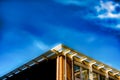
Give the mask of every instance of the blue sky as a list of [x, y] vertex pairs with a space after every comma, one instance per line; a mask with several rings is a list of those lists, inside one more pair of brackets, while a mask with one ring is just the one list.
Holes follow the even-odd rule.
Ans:
[[120, 70], [119, 55], [120, 57], [120, 4], [119, 0], [114, 0], [116, 1], [110, 0], [77, 0], [42, 0], [36, 1], [38, 0], [34, 1], [1, 1], [0, 4], [0, 64], [0, 76], [1, 76], [12, 70], [25, 63], [36, 57], [60, 43], [62, 43], [80, 52], [84, 53], [84, 54], [93, 58], [109, 65]]

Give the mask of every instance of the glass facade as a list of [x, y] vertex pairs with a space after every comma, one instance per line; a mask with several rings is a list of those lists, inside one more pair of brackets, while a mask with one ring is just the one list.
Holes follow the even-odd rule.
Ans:
[[93, 78], [91, 79], [94, 80], [116, 80], [112, 78], [110, 78], [106, 79], [106, 76], [105, 76], [93, 71], [92, 73], [89, 73], [89, 69], [86, 69], [82, 67], [74, 65], [76, 66], [74, 66], [75, 80], [91, 80], [89, 76], [91, 74]]

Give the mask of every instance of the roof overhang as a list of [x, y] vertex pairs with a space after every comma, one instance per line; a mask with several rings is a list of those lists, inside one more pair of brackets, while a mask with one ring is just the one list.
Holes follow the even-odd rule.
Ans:
[[[30, 67], [40, 63], [41, 62], [45, 60], [53, 59], [57, 57], [58, 56], [65, 56], [65, 55], [71, 59], [75, 58], [74, 59], [76, 65], [80, 65], [84, 67], [89, 68], [92, 64], [92, 66], [94, 69], [95, 70], [99, 72], [101, 72], [105, 74], [107, 72], [110, 76], [120, 79], [120, 71], [113, 68], [101, 62], [87, 56], [68, 47], [62, 44], [60, 44], [56, 46], [50, 50], [45, 53], [34, 59], [19, 67], [5, 75], [1, 77], [2, 80], [6, 80], [9, 76], [10, 77], [14, 76], [14, 74], [17, 74], [21, 72], [22, 71], [26, 70], [27, 68], [31, 68]], [[81, 65], [81, 63], [83, 63], [86, 65]]]

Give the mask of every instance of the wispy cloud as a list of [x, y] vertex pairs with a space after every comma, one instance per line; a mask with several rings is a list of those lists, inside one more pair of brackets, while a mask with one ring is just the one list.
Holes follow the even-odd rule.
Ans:
[[35, 45], [41, 50], [45, 50], [49, 48], [48, 45], [47, 45], [41, 41], [39, 41], [35, 40], [34, 42], [34, 46]]
[[54, 0], [56, 1], [63, 4], [70, 5], [68, 4], [80, 5], [80, 3], [81, 5], [80, 0]]
[[[53, 0], [55, 1], [66, 5], [70, 5], [73, 4], [71, 5], [81, 6], [85, 6], [91, 3], [92, 2], [93, 4], [92, 0], [85, 0], [87, 1], [81, 0]], [[93, 0], [93, 1], [94, 1], [95, 0]]]
[[116, 28], [120, 29], [120, 24], [118, 24], [117, 23]]
[[100, 3], [100, 5], [96, 6], [95, 7], [96, 10], [98, 14], [98, 17], [102, 19], [105, 18], [120, 18], [120, 13], [118, 12], [119, 13], [114, 13], [117, 7], [120, 7], [120, 5], [111, 1], [104, 2], [101, 0]]

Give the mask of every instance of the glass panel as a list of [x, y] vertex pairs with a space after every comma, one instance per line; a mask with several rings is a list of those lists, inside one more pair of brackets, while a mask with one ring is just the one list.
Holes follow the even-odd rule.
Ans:
[[80, 80], [80, 67], [75, 65], [74, 67], [75, 75], [75, 80]]
[[74, 66], [74, 70], [75, 72], [79, 71], [80, 67], [75, 65]]

